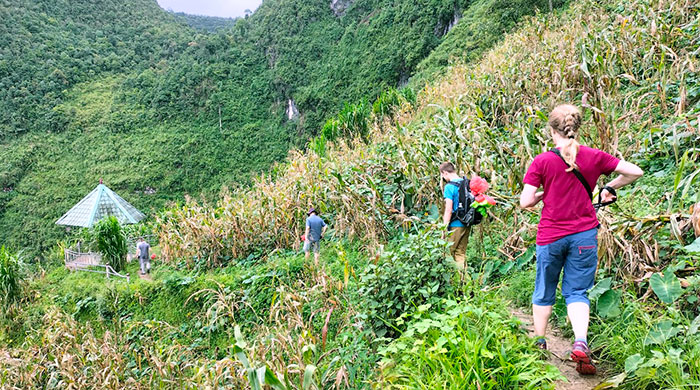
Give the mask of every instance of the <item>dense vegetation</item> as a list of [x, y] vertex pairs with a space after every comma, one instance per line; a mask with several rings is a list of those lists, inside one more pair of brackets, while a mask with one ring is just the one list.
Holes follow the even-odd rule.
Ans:
[[223, 186], [248, 185], [251, 177], [286, 157], [290, 148], [302, 147], [342, 105], [367, 99], [370, 103], [387, 88], [406, 83], [421, 61], [445, 40], [444, 35], [458, 17], [487, 7], [498, 12], [480, 30], [487, 34], [469, 52], [477, 53], [488, 47], [523, 14], [533, 13], [547, 2], [535, 0], [514, 4], [483, 0], [473, 4], [465, 0], [441, 0], [409, 1], [363, 0], [338, 2], [332, 9], [327, 1], [275, 0], [265, 2], [255, 13], [211, 34], [188, 26], [202, 27], [206, 18], [184, 18], [165, 12], [152, 0], [94, 2], [73, 0], [36, 2], [13, 0], [0, 7], [3, 24], [0, 28], [0, 165], [0, 240], [18, 249], [28, 247], [32, 257], [47, 250], [63, 231], [46, 222], [57, 218], [102, 179], [140, 209], [153, 213], [172, 200], [181, 200], [184, 195], [215, 197]]
[[192, 15], [180, 12], [176, 12], [176, 16], [185, 20], [187, 24], [196, 29], [211, 32], [215, 32], [222, 29], [229, 29], [235, 25], [236, 19], [232, 18], [217, 17], [196, 15]]
[[[0, 319], [3, 343], [0, 383], [8, 388], [124, 388], [164, 388], [175, 382], [184, 388], [365, 389], [548, 389], [560, 378], [509, 312], [508, 305], [528, 306], [533, 286], [533, 248], [537, 213], [515, 206], [523, 175], [532, 158], [550, 146], [544, 126], [548, 109], [565, 100], [584, 107], [582, 141], [639, 164], [647, 172], [639, 182], [619, 192], [620, 201], [600, 213], [600, 264], [592, 299], [591, 347], [605, 366], [606, 386], [633, 389], [686, 388], [700, 385], [700, 314], [698, 310], [700, 234], [700, 92], [697, 81], [700, 11], [698, 2], [583, 0], [553, 14], [536, 15], [481, 58], [442, 70], [450, 49], [424, 64], [425, 77], [441, 73], [416, 95], [407, 90], [384, 89], [375, 100], [351, 100], [320, 128], [305, 152], [295, 152], [265, 175], [252, 178], [252, 186], [226, 190], [216, 202], [190, 198], [163, 211], [154, 222], [160, 247], [152, 281], [108, 282], [97, 276], [69, 272], [62, 268], [60, 250], [50, 256], [46, 271], [20, 283], [18, 277], [1, 279], [15, 282], [6, 316]], [[466, 270], [455, 270], [439, 224], [441, 197], [437, 165], [451, 159], [467, 174], [476, 173], [488, 179], [498, 204], [472, 234]], [[305, 211], [314, 204], [331, 226], [320, 263], [307, 262], [297, 252]], [[562, 302], [555, 306], [554, 323], [570, 336]], [[3, 257], [12, 260], [11, 275], [20, 273], [21, 256], [4, 250]], [[191, 172], [201, 174], [203, 167], [190, 166]], [[134, 274], [137, 263], [125, 265]], [[471, 31], [458, 25], [451, 31]]]

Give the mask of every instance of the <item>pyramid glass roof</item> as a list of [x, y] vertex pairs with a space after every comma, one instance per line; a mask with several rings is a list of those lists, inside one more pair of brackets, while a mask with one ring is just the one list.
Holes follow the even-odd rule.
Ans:
[[114, 216], [123, 224], [134, 224], [146, 217], [146, 216], [130, 204], [103, 184], [99, 184], [97, 187], [74, 206], [55, 223], [59, 225], [86, 227], [92, 227], [95, 223], [108, 216]]

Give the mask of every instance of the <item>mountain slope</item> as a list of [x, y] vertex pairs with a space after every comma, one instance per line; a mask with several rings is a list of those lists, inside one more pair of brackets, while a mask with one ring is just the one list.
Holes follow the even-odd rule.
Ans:
[[[100, 178], [142, 210], [153, 214], [171, 200], [182, 200], [184, 195], [214, 197], [224, 185], [235, 186], [250, 184], [250, 178], [286, 157], [290, 149], [304, 146], [309, 138], [318, 133], [326, 119], [342, 108], [344, 103], [376, 98], [384, 89], [405, 83], [419, 64], [441, 41], [458, 15], [471, 13], [472, 4], [464, 0], [424, 0], [420, 1], [358, 0], [331, 9], [327, 1], [276, 0], [265, 2], [252, 16], [237, 19], [233, 26], [210, 34], [196, 31], [175, 15], [165, 12], [152, 0], [132, 0], [97, 4], [82, 1], [34, 2], [11, 0], [0, 12], [12, 23], [2, 24], [0, 55], [0, 161], [0, 241], [21, 247], [44, 250], [65, 234], [52, 222], [94, 186]], [[513, 23], [504, 19], [504, 25], [474, 47], [480, 52]], [[538, 0], [517, 5], [532, 12], [546, 2]], [[508, 9], [513, 6], [494, 2], [492, 7]], [[502, 23], [499, 15], [493, 23]]]

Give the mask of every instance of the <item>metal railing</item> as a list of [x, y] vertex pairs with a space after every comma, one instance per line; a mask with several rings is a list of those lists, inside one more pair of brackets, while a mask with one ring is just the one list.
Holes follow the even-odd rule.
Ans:
[[130, 277], [128, 273], [124, 275], [117, 272], [108, 264], [102, 264], [102, 256], [100, 253], [92, 252], [82, 252], [65, 249], [64, 252], [65, 259], [64, 257], [66, 267], [72, 271], [80, 271], [104, 274], [109, 278], [110, 276], [114, 276], [126, 279], [128, 284]]

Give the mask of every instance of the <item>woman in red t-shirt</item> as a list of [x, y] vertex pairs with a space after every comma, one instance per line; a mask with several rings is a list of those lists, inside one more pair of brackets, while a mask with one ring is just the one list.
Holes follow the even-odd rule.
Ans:
[[593, 286], [597, 262], [597, 230], [599, 225], [589, 192], [595, 187], [599, 177], [615, 172], [621, 175], [610, 182], [601, 192], [602, 202], [612, 201], [615, 197], [607, 188], [617, 189], [633, 182], [644, 174], [637, 165], [622, 161], [600, 150], [580, 145], [576, 140], [581, 121], [581, 114], [577, 107], [570, 105], [559, 105], [550, 113], [548, 125], [552, 139], [559, 153], [547, 152], [536, 156], [524, 178], [524, 188], [520, 198], [520, 207], [529, 208], [542, 201], [543, 207], [536, 240], [537, 271], [533, 299], [533, 313], [535, 332], [540, 347], [546, 349], [545, 334], [548, 321], [551, 314], [562, 269], [562, 295], [566, 301], [568, 314], [575, 336], [571, 357], [577, 364], [577, 371], [582, 374], [595, 374], [596, 369], [592, 362], [587, 342], [587, 334], [589, 319], [589, 301], [586, 292]]

